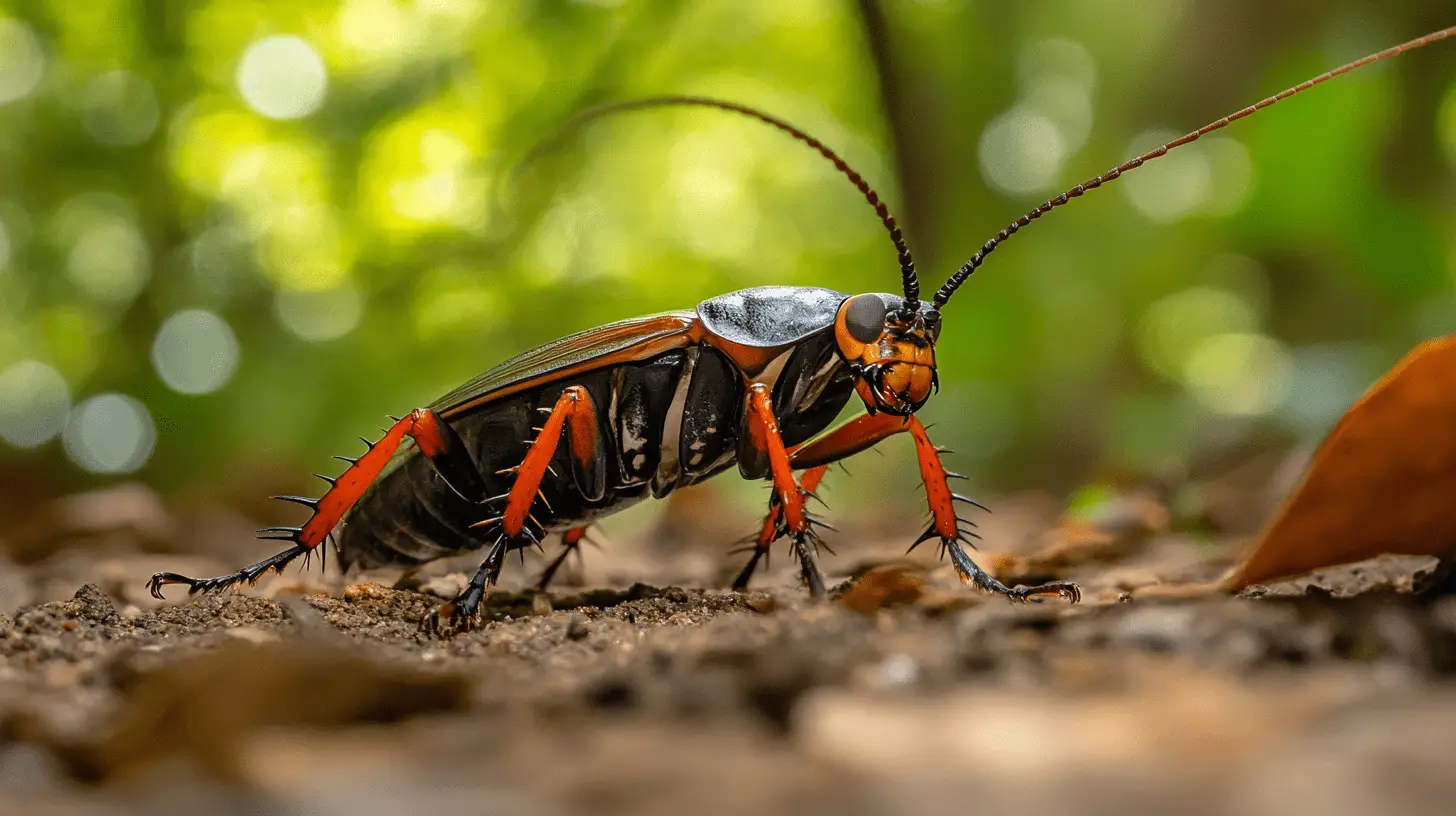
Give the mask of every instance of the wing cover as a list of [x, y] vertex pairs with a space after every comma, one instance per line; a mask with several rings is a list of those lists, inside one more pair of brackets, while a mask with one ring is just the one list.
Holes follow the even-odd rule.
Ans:
[[[683, 311], [663, 313], [621, 321], [585, 331], [524, 352], [493, 367], [436, 401], [430, 407], [445, 417], [457, 415], [506, 395], [554, 377], [542, 377], [549, 374], [564, 376], [626, 361], [648, 357], [666, 349], [689, 342], [688, 334], [697, 322], [695, 313]], [[680, 337], [680, 342], [666, 342]]]

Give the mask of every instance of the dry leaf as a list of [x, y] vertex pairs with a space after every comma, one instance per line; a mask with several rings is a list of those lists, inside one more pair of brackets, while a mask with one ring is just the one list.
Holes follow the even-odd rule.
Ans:
[[1234, 591], [1253, 584], [1299, 575], [1320, 568], [1359, 561], [1383, 554], [1445, 556], [1456, 554], [1456, 334], [1422, 343], [1347, 411], [1315, 454], [1301, 481], [1243, 560], [1219, 582], [1222, 589]]
[[922, 569], [917, 565], [897, 562], [869, 567], [839, 599], [839, 603], [861, 614], [870, 615], [883, 608], [914, 603], [925, 595], [925, 580]]

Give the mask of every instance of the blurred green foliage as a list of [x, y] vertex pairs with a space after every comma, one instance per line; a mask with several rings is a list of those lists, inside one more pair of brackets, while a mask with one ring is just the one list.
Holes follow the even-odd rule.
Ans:
[[[424, 404], [510, 354], [598, 323], [692, 304], [725, 290], [775, 283], [893, 291], [897, 265], [881, 228], [852, 188], [814, 153], [751, 121], [709, 111], [645, 111], [594, 124], [513, 173], [517, 160], [573, 113], [591, 104], [659, 93], [701, 93], [754, 104], [795, 122], [844, 153], [902, 215], [927, 288], [935, 286], [999, 227], [1044, 198], [1134, 153], [1335, 65], [1451, 22], [1419, 3], [1121, 0], [994, 3], [981, 0], [624, 2], [0, 0], [0, 437], [0, 480], [38, 474], [58, 491], [135, 472], [160, 488], [237, 489], [265, 468], [297, 468], [300, 479], [332, 453], [350, 453], [384, 416]], [[943, 390], [923, 414], [981, 484], [1068, 487], [1099, 473], [1174, 468], [1252, 441], [1317, 439], [1349, 401], [1420, 338], [1456, 328], [1456, 51], [1445, 43], [1342, 78], [1179, 152], [1044, 220], [995, 254], [950, 306], [939, 352]], [[859, 483], [871, 489], [913, 468], [899, 455]]]

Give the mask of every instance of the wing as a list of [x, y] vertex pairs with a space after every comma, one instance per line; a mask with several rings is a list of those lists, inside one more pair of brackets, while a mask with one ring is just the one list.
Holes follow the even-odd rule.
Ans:
[[568, 376], [620, 363], [644, 359], [673, 348], [685, 347], [695, 341], [693, 330], [699, 326], [697, 316], [691, 311], [663, 313], [621, 321], [582, 332], [530, 350], [496, 365], [433, 403], [430, 407], [444, 417], [458, 416], [480, 406], [525, 389]]

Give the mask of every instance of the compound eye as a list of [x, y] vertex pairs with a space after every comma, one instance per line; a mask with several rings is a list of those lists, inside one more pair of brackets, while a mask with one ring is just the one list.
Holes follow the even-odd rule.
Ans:
[[843, 311], [843, 318], [845, 327], [850, 336], [861, 343], [870, 343], [877, 339], [884, 330], [887, 311], [885, 304], [878, 296], [871, 294], [854, 296], [846, 304]]

